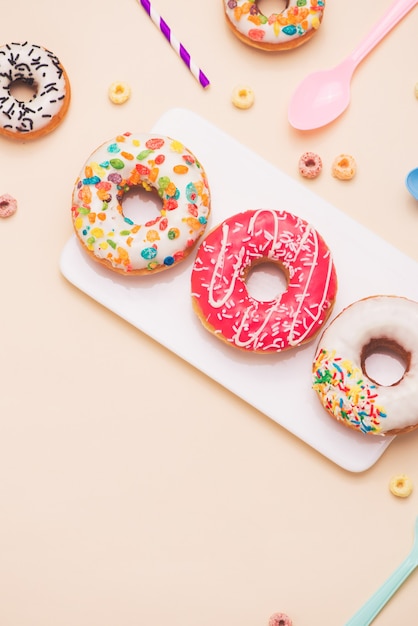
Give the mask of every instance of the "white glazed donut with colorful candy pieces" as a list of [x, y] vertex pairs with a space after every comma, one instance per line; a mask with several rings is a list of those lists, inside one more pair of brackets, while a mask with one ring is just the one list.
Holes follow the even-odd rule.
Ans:
[[[350, 428], [369, 435], [379, 435], [396, 434], [415, 429], [418, 425], [418, 303], [403, 297], [393, 296], [372, 296], [353, 303], [342, 311], [325, 330], [320, 339], [313, 365], [313, 387], [326, 411], [340, 423]], [[366, 372], [366, 359], [380, 350], [398, 356], [405, 366], [405, 371], [401, 379], [388, 386], [380, 384], [372, 379]]]
[[[96, 260], [112, 270], [125, 275], [148, 274], [172, 267], [187, 257], [205, 230], [210, 210], [210, 192], [204, 169], [195, 156], [179, 141], [162, 135], [124, 133], [104, 143], [89, 157], [76, 181], [73, 194], [72, 214], [74, 229], [85, 250]], [[123, 214], [123, 196], [134, 186], [157, 192], [161, 202], [161, 210], [155, 219], [142, 222], [139, 207], [138, 219], [134, 221]]]
[[291, 49], [301, 45], [310, 39], [317, 31], [322, 21], [325, 4], [325, 0], [287, 0], [286, 6], [281, 12], [264, 15], [257, 0], [223, 0], [226, 19], [228, 25], [237, 37], [246, 44], [257, 48], [274, 51]]
[[[330, 251], [324, 240], [315, 229], [304, 220], [288, 212], [267, 209], [245, 211], [228, 218], [208, 234], [199, 246], [192, 271], [191, 286], [193, 307], [204, 326], [218, 338], [239, 349], [261, 353], [278, 352], [301, 345], [311, 340], [319, 331], [332, 310], [337, 290], [337, 277]], [[288, 281], [287, 289], [273, 300], [261, 301], [251, 296], [247, 289], [246, 278], [250, 269], [255, 265], [263, 262], [274, 262], [284, 271]]]

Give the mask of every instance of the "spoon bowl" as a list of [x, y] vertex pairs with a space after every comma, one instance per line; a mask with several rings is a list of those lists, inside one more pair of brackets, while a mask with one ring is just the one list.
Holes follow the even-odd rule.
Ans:
[[290, 124], [300, 130], [312, 130], [323, 126], [334, 120], [342, 114], [349, 104], [350, 100], [350, 82], [355, 66], [349, 58], [330, 70], [322, 70], [309, 74], [299, 85], [296, 89], [291, 100], [288, 115]]
[[417, 4], [418, 0], [395, 0], [392, 4], [368, 34], [351, 54], [344, 60], [332, 69], [319, 71], [309, 75], [302, 81], [296, 89], [291, 99], [288, 110], [288, 118], [291, 125], [295, 128], [301, 130], [309, 130], [321, 127], [335, 120], [345, 111], [350, 101], [350, 93], [351, 79], [355, 69], [364, 58], [397, 23]]
[[406, 179], [406, 186], [408, 190], [415, 199], [418, 200], [418, 168], [414, 168], [416, 169], [411, 170], [407, 176]]

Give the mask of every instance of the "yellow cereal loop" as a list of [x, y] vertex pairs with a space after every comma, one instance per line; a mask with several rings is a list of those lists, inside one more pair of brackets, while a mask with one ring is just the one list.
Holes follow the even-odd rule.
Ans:
[[389, 486], [391, 493], [396, 496], [404, 498], [409, 496], [412, 493], [413, 487], [411, 479], [405, 474], [398, 474], [393, 477], [390, 481]]
[[125, 82], [114, 82], [109, 86], [108, 93], [109, 99], [115, 104], [122, 104], [126, 102], [129, 98], [131, 94], [131, 90], [129, 85]]
[[232, 102], [234, 106], [240, 109], [248, 109], [253, 105], [255, 97], [253, 90], [247, 86], [237, 86], [233, 89], [232, 96]]

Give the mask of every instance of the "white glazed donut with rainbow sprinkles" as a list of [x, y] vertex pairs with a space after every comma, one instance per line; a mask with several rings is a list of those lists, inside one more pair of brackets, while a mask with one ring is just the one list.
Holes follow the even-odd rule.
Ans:
[[[134, 134], [127, 132], [106, 142], [93, 152], [84, 165], [76, 181], [73, 192], [72, 215], [75, 232], [82, 245], [92, 258], [114, 271], [124, 275], [150, 274], [170, 268], [187, 257], [205, 230], [210, 212], [210, 193], [205, 171], [196, 157], [180, 141], [158, 134]], [[135, 221], [123, 214], [123, 197], [134, 186], [157, 193], [162, 207], [155, 218], [141, 221], [140, 207]]]
[[[62, 120], [68, 109], [70, 101], [70, 85], [67, 74], [59, 60], [53, 53], [41, 46], [31, 43], [10, 43], [0, 47], [0, 134], [9, 138], [23, 140], [34, 139], [53, 131]], [[13, 96], [13, 85], [24, 84], [33, 89], [33, 96], [27, 101], [20, 100]]]
[[286, 7], [281, 11], [266, 16], [262, 11], [258, 0], [223, 0], [225, 16], [229, 27], [239, 39], [250, 46], [270, 51], [288, 50], [299, 46], [306, 42], [314, 36], [322, 22], [325, 5], [325, 0], [286, 0]]
[[[241, 350], [263, 353], [279, 352], [302, 345], [315, 337], [331, 312], [337, 292], [337, 277], [330, 250], [319, 233], [303, 219], [286, 211], [260, 209], [245, 211], [228, 218], [209, 233], [202, 242], [197, 252], [191, 278], [192, 304], [204, 326], [218, 338]], [[262, 301], [255, 298], [248, 291], [246, 279], [251, 268], [262, 262], [276, 264], [282, 269], [287, 279], [287, 289], [273, 299]]]
[[[365, 298], [349, 305], [330, 323], [321, 336], [314, 359], [312, 385], [327, 413], [343, 425], [368, 435], [391, 435], [407, 432], [418, 427], [418, 303], [404, 297], [379, 295]], [[368, 375], [366, 361], [371, 355], [385, 353], [399, 359], [404, 368], [403, 377], [389, 385], [381, 384]]]

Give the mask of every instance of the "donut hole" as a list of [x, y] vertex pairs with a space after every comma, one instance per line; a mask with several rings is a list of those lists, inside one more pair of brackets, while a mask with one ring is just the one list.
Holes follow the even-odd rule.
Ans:
[[37, 94], [37, 85], [33, 81], [29, 80], [20, 79], [16, 79], [10, 83], [9, 87], [9, 91], [11, 95], [16, 101], [21, 102], [30, 102]]
[[136, 223], [145, 223], [155, 219], [161, 215], [162, 202], [156, 191], [153, 189], [150, 191], [146, 190], [141, 184], [130, 188], [123, 196], [122, 201], [123, 212], [124, 216]]
[[250, 296], [256, 300], [265, 302], [275, 300], [288, 289], [288, 278], [282, 266], [276, 262], [267, 259], [252, 264], [248, 270], [245, 279], [247, 290]]
[[259, 0], [257, 3], [259, 9], [263, 15], [268, 16], [281, 13], [286, 9], [289, 3], [289, 0]]
[[410, 353], [394, 341], [384, 338], [382, 339], [373, 339], [363, 348], [361, 358], [362, 369], [373, 382], [381, 386], [392, 386], [397, 384], [402, 380], [410, 365]]
[[307, 157], [304, 162], [305, 166], [309, 168], [315, 167], [316, 163], [313, 157]]

